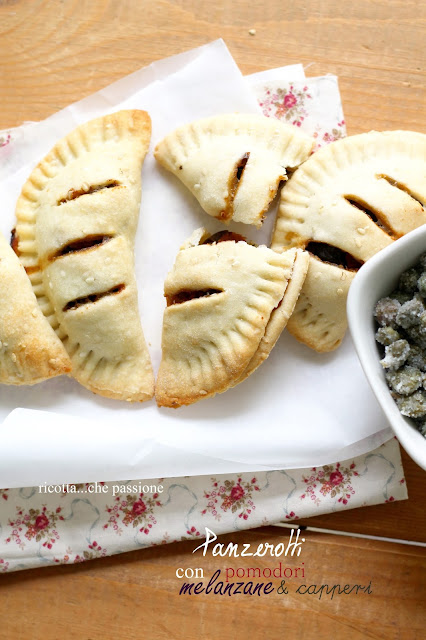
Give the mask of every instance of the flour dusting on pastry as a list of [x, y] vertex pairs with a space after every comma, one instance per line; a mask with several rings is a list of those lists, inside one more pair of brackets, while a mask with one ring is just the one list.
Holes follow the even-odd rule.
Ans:
[[271, 247], [278, 252], [292, 247], [306, 249], [310, 254], [309, 270], [293, 315], [288, 324], [289, 331], [302, 342], [319, 351], [330, 351], [340, 344], [347, 328], [346, 299], [350, 284], [360, 266], [373, 255], [406, 233], [426, 223], [426, 135], [407, 131], [373, 132], [349, 137], [322, 148], [297, 169], [283, 189]]
[[39, 308], [28, 277], [18, 258], [3, 236], [0, 233], [0, 384], [29, 385], [46, 380], [52, 377], [70, 372], [71, 362], [61, 342], [43, 315]]
[[96, 119], [80, 126], [59, 142], [34, 170], [24, 186], [17, 204], [16, 246], [22, 263], [28, 272], [41, 309], [61, 339], [72, 361], [72, 375], [82, 384], [94, 392], [108, 397], [132, 401], [142, 401], [153, 397], [153, 372], [140, 321], [134, 266], [134, 239], [138, 220], [141, 196], [141, 167], [149, 146], [151, 131], [150, 117], [145, 111], [132, 110], [119, 112]]
[[164, 289], [167, 305], [164, 314], [162, 344], [162, 357], [156, 387], [156, 399], [159, 406], [175, 407], [191, 404], [201, 399], [223, 392], [242, 381], [262, 363], [271, 351], [293, 310], [308, 267], [308, 254], [295, 249], [279, 254], [264, 246], [257, 247], [249, 244], [240, 236], [226, 231], [212, 236], [202, 228], [194, 233], [178, 253], [175, 264], [166, 280]]
[[307, 159], [312, 151], [314, 140], [294, 127], [261, 115], [229, 114], [202, 119], [180, 127], [161, 141], [155, 149], [155, 158], [166, 168], [177, 176], [193, 194], [208, 214], [226, 223], [231, 220], [260, 226], [281, 182], [287, 180], [287, 169], [294, 169]]

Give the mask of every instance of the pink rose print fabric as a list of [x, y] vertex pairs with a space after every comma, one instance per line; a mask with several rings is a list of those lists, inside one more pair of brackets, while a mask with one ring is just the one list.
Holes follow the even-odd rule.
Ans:
[[0, 135], [0, 148], [3, 147], [4, 147], [10, 143], [11, 139], [11, 134], [8, 132]]
[[29, 541], [34, 540], [38, 542], [42, 541], [42, 546], [51, 549], [59, 537], [56, 528], [58, 521], [65, 520], [61, 514], [62, 508], [58, 506], [54, 512], [48, 512], [45, 504], [41, 509], [36, 509], [30, 508], [27, 513], [21, 508], [17, 507], [17, 513], [14, 520], [10, 519], [9, 523], [12, 528], [11, 535], [6, 539], [6, 543], [14, 542], [22, 551], [25, 547], [25, 538]]
[[312, 473], [309, 477], [303, 477], [306, 487], [306, 493], [302, 494], [301, 499], [308, 497], [316, 504], [320, 504], [322, 497], [328, 495], [332, 498], [338, 497], [337, 502], [347, 506], [350, 499], [355, 492], [353, 488], [351, 478], [360, 476], [353, 461], [349, 467], [345, 467], [339, 463], [335, 465], [326, 465], [317, 470], [316, 466], [311, 469]]
[[[140, 480], [132, 480], [131, 484], [150, 485], [160, 488], [161, 493], [126, 493], [113, 496], [113, 483], [102, 483], [108, 493], [90, 493], [91, 484], [75, 485], [81, 493], [69, 491], [51, 494], [40, 493], [37, 487], [1, 491], [8, 498], [0, 501], [0, 573], [56, 564], [72, 564], [127, 551], [177, 541], [204, 537], [206, 526], [218, 534], [281, 522], [289, 522], [314, 515], [380, 503], [406, 499], [407, 495], [398, 442], [393, 439], [368, 454], [336, 464], [309, 469], [283, 470], [227, 476]], [[121, 482], [114, 485], [125, 488], [128, 483]]]
[[123, 526], [130, 526], [134, 528], [138, 527], [140, 532], [148, 535], [153, 526], [158, 523], [154, 515], [156, 507], [161, 507], [161, 502], [158, 498], [159, 494], [155, 492], [152, 496], [146, 496], [143, 492], [138, 495], [127, 495], [124, 499], [119, 496], [116, 496], [114, 505], [106, 505], [106, 510], [110, 515], [103, 528], [107, 529], [109, 528], [118, 535], [123, 534]]
[[315, 78], [301, 78], [300, 70], [296, 69], [297, 73], [293, 72], [296, 77], [283, 81], [280, 73], [272, 74], [269, 71], [264, 83], [261, 82], [261, 74], [256, 74], [247, 78], [256, 96], [264, 114], [269, 117], [274, 117], [287, 123], [299, 127], [316, 139], [315, 150], [324, 145], [346, 136], [346, 127], [339, 93], [337, 77], [331, 75]]
[[229, 510], [233, 513], [238, 513], [238, 517], [247, 520], [252, 512], [256, 509], [253, 499], [255, 491], [260, 491], [260, 489], [255, 476], [249, 482], [241, 476], [236, 481], [227, 479], [222, 484], [214, 478], [212, 479], [213, 485], [212, 489], [204, 492], [204, 498], [208, 501], [206, 506], [201, 515], [209, 513], [219, 522], [222, 516], [221, 512], [226, 512]]

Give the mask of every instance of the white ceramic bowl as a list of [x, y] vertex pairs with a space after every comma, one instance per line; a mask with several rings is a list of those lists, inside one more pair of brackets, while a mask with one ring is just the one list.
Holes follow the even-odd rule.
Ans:
[[379, 361], [381, 357], [375, 339], [375, 324], [373, 312], [376, 303], [380, 298], [388, 296], [396, 287], [401, 273], [415, 264], [422, 253], [426, 252], [426, 224], [394, 242], [374, 256], [359, 270], [350, 287], [347, 305], [349, 327], [361, 365], [373, 391], [398, 439], [406, 451], [419, 466], [426, 470], [426, 440], [413, 425], [410, 419], [401, 415], [387, 387], [383, 369]]

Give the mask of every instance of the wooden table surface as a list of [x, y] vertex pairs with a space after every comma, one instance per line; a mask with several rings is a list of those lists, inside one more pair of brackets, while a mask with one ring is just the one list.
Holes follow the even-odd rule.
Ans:
[[[172, 55], [222, 37], [244, 74], [298, 62], [307, 66], [307, 75], [337, 74], [349, 133], [400, 128], [425, 131], [426, 84], [423, 66], [425, 60], [424, 15], [421, 2], [409, 0], [339, 0], [284, 3], [279, 0], [250, 3], [245, 1], [140, 0], [0, 0], [0, 129], [43, 118], [127, 74], [165, 56]], [[310, 542], [303, 554], [311, 583], [374, 583], [373, 594], [319, 600], [311, 596], [263, 597], [179, 596], [175, 568], [194, 565], [194, 543], [182, 543], [128, 554], [71, 567], [57, 567], [6, 575], [0, 581], [0, 639], [55, 640], [59, 638], [89, 639], [154, 637], [195, 639], [256, 637], [274, 640], [289, 632], [304, 640], [329, 638], [338, 633], [349, 640], [372, 638], [412, 639], [424, 637], [425, 615], [425, 551], [422, 547], [319, 533], [306, 532]], [[425, 475], [404, 453], [403, 457], [410, 500], [312, 518], [303, 524], [342, 531], [426, 542]], [[270, 527], [223, 537], [225, 541], [257, 543], [261, 541], [280, 542], [287, 530]], [[207, 575], [232, 563], [207, 557], [197, 561]], [[251, 566], [246, 560], [238, 566]]]

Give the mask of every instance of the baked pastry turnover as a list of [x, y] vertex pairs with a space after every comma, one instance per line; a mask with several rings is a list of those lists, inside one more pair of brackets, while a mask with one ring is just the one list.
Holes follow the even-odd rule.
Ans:
[[164, 314], [162, 342], [162, 358], [156, 384], [156, 399], [159, 406], [176, 407], [187, 405], [222, 392], [244, 380], [267, 358], [293, 310], [307, 271], [308, 259], [306, 252], [295, 249], [279, 254], [264, 246], [255, 247], [247, 243], [242, 236], [225, 231], [211, 236], [205, 229], [199, 229], [185, 244], [178, 253], [174, 266], [166, 280], [164, 289], [167, 305]]
[[22, 263], [28, 272], [41, 309], [62, 341], [72, 361], [72, 375], [91, 391], [107, 397], [133, 401], [143, 401], [153, 397], [153, 373], [140, 321], [136, 283], [134, 273], [134, 240], [138, 219], [141, 195], [141, 167], [149, 145], [151, 129], [150, 118], [146, 112], [134, 110], [119, 112], [96, 119], [80, 126], [57, 144], [35, 169], [24, 186], [17, 204], [16, 247]]
[[18, 385], [30, 385], [67, 372], [71, 371], [71, 362], [61, 342], [52, 329], [39, 308], [29, 280], [22, 265], [4, 237], [0, 233], [0, 383]]
[[286, 168], [293, 169], [306, 160], [313, 148], [313, 140], [290, 125], [286, 125], [275, 119], [259, 115], [231, 114], [202, 119], [180, 127], [161, 141], [155, 149], [155, 157], [164, 167], [176, 175], [193, 194], [208, 214], [226, 223], [232, 220], [260, 226], [281, 182], [287, 179]]
[[322, 148], [294, 173], [282, 191], [280, 205], [271, 247], [278, 252], [296, 246], [310, 252], [309, 270], [294, 312], [288, 323], [288, 329], [298, 339], [318, 351], [331, 351], [341, 343], [347, 327], [346, 300], [349, 287], [359, 267], [374, 254], [408, 232], [426, 223], [426, 135], [407, 131], [373, 132], [349, 137]]

